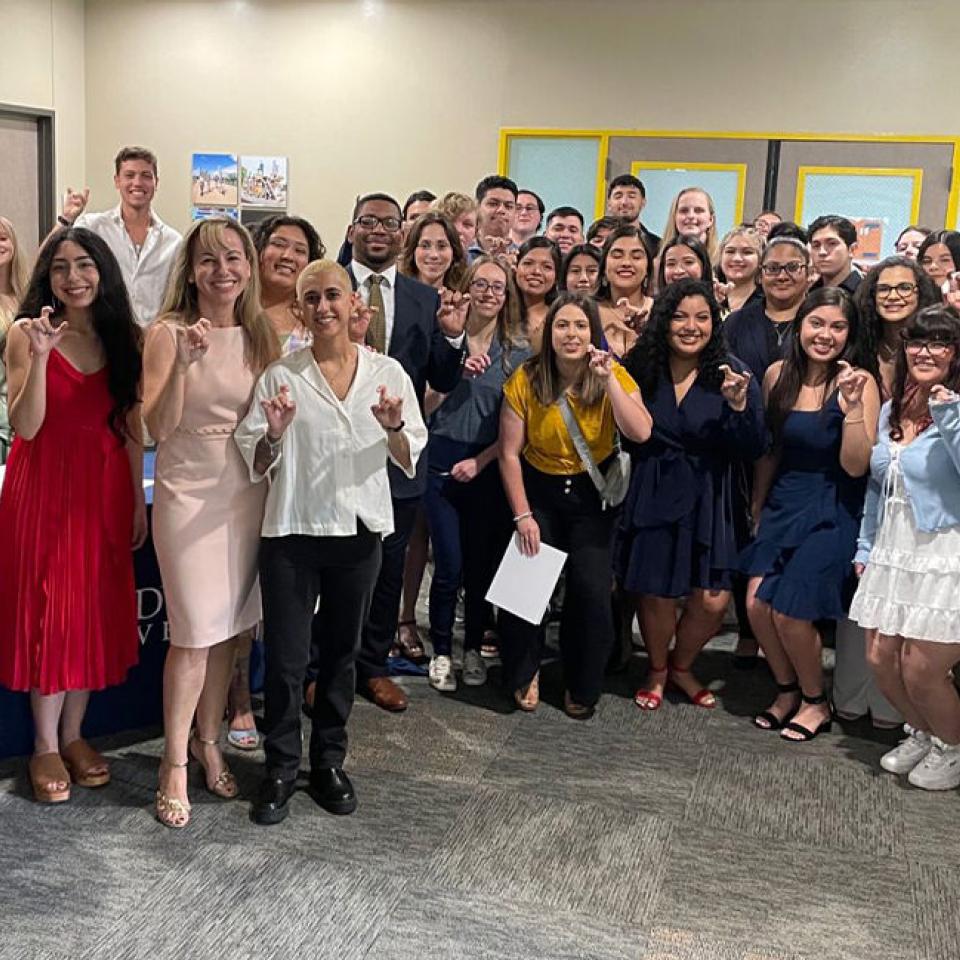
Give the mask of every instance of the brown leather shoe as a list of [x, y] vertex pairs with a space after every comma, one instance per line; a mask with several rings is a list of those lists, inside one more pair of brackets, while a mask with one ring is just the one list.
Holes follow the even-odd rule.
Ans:
[[401, 712], [407, 709], [408, 703], [408, 698], [401, 688], [388, 677], [376, 677], [367, 681], [364, 692], [379, 707], [390, 712]]

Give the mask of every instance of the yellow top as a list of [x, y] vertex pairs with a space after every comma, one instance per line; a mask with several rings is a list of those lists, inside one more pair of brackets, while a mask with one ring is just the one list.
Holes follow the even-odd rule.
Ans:
[[[522, 454], [531, 466], [542, 472], [555, 475], [574, 475], [586, 471], [565, 425], [558, 403], [544, 407], [537, 399], [525, 369], [521, 365], [504, 385], [504, 396], [511, 409], [525, 422], [526, 441]], [[615, 424], [610, 400], [605, 394], [600, 403], [585, 407], [579, 398], [567, 394], [568, 400], [595, 461], [599, 464], [613, 453]], [[629, 395], [639, 389], [632, 377], [620, 364], [614, 363], [612, 369], [621, 386]]]

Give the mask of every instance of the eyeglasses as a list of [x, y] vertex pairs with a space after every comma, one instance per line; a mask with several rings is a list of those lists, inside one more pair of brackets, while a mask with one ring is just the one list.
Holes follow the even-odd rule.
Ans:
[[902, 282], [895, 285], [881, 284], [877, 284], [876, 289], [876, 294], [879, 299], [885, 299], [894, 294], [902, 299], [907, 299], [918, 289], [917, 285], [909, 282]]
[[506, 283], [499, 281], [491, 282], [483, 278], [476, 278], [470, 284], [470, 289], [482, 294], [489, 292], [498, 297], [505, 295], [506, 291]]
[[538, 213], [540, 208], [535, 204], [516, 204], [516, 211], [519, 213]]
[[791, 261], [786, 263], [766, 263], [762, 265], [761, 269], [764, 275], [771, 278], [777, 277], [782, 272], [787, 274], [793, 278], [805, 270], [806, 266], [802, 261]]
[[354, 223], [362, 227], [366, 230], [374, 230], [378, 225], [382, 225], [385, 230], [390, 233], [398, 232], [401, 228], [402, 224], [401, 220], [395, 217], [390, 216], [386, 217], [380, 217], [373, 215], [364, 215], [357, 218]]
[[925, 349], [932, 358], [942, 358], [946, 356], [950, 350], [956, 346], [952, 343], [943, 341], [914, 339], [904, 339], [904, 346], [906, 353], [912, 356], [919, 356]]

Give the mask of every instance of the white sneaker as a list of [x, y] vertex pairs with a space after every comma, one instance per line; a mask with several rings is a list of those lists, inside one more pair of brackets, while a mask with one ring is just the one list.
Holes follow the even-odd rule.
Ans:
[[932, 742], [930, 736], [923, 731], [917, 730], [908, 724], [904, 724], [903, 729], [908, 735], [897, 747], [883, 755], [880, 761], [881, 767], [888, 772], [901, 775], [907, 774], [912, 770], [925, 758], [932, 748]]
[[487, 678], [487, 666], [478, 650], [470, 649], [465, 651], [464, 655], [463, 670], [463, 681], [466, 686], [475, 687], [485, 685]]
[[456, 692], [457, 684], [451, 657], [447, 655], [438, 655], [431, 659], [429, 667], [429, 684], [440, 692]]
[[927, 790], [949, 790], [960, 786], [960, 745], [948, 745], [934, 735], [931, 739], [932, 746], [928, 754], [908, 775], [908, 780], [912, 785]]

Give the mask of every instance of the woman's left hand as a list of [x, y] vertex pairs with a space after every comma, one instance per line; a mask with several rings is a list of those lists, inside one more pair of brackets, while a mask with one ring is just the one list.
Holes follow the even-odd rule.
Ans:
[[491, 361], [489, 355], [485, 353], [472, 355], [466, 358], [463, 365], [463, 378], [472, 379], [481, 376], [486, 369], [490, 366]]
[[381, 385], [377, 388], [378, 402], [371, 407], [372, 414], [385, 430], [395, 431], [402, 423], [402, 406], [403, 402], [401, 397], [389, 397], [386, 385]]
[[142, 493], [136, 497], [135, 502], [133, 516], [132, 539], [132, 548], [134, 551], [138, 549], [145, 543], [148, 533], [148, 523], [145, 499]]
[[741, 374], [736, 373], [728, 364], [720, 364], [719, 369], [723, 374], [723, 381], [721, 385], [721, 393], [731, 408], [736, 412], [743, 412], [747, 404], [748, 389], [751, 378], [749, 371], [745, 371]]
[[842, 397], [846, 403], [848, 414], [851, 408], [859, 408], [862, 404], [864, 389], [870, 374], [863, 370], [855, 369], [848, 361], [840, 360], [838, 365], [840, 369], [837, 382], [838, 388]]
[[931, 389], [929, 395], [929, 403], [933, 405], [953, 402], [958, 399], [958, 394], [942, 384], [936, 384]]
[[638, 334], [642, 331], [649, 317], [650, 309], [645, 306], [638, 307], [631, 304], [627, 297], [622, 297], [617, 301], [616, 308], [620, 315], [625, 326], [634, 332]]
[[612, 371], [613, 358], [611, 352], [599, 350], [591, 344], [588, 348], [589, 365], [591, 370], [604, 381], [608, 380]]

